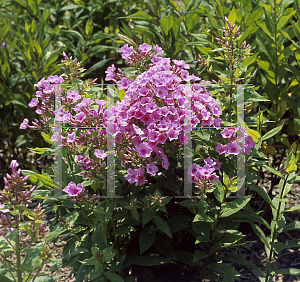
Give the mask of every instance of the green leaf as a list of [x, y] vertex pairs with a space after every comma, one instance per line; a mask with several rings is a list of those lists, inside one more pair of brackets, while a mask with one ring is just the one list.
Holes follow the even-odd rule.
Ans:
[[13, 282], [15, 281], [2, 274], [0, 274], [0, 278], [1, 282]]
[[275, 274], [283, 274], [296, 275], [300, 274], [300, 269], [290, 268], [286, 268], [288, 269], [277, 269], [275, 272]]
[[41, 134], [43, 138], [47, 143], [52, 145], [53, 143], [54, 145], [54, 141], [50, 141], [51, 137], [45, 133], [43, 132], [41, 132]]
[[111, 273], [109, 272], [104, 272], [105, 277], [109, 279], [109, 281], [114, 282], [124, 282], [123, 278], [120, 275]]
[[163, 232], [169, 236], [171, 238], [172, 238], [172, 234], [170, 229], [168, 225], [162, 218], [158, 216], [154, 216], [154, 222], [157, 227]]
[[259, 7], [259, 8], [252, 12], [250, 16], [248, 17], [245, 25], [247, 26], [245, 27], [249, 27], [252, 23], [257, 22], [258, 18], [259, 19], [263, 12], [263, 8], [261, 7]]
[[282, 178], [283, 180], [284, 178], [284, 176], [278, 171], [271, 167], [267, 165], [263, 164], [262, 167], [266, 168], [266, 169]]
[[222, 282], [234, 282], [235, 280], [236, 272], [235, 268], [232, 267], [229, 271], [227, 271], [223, 277]]
[[167, 263], [171, 263], [171, 261], [169, 258], [159, 257], [145, 256], [139, 255], [141, 256], [132, 256], [127, 258], [124, 263], [123, 268], [127, 267], [133, 264], [136, 265], [150, 266], [161, 265]]
[[264, 38], [258, 34], [257, 33], [256, 40], [257, 42], [261, 51], [262, 51], [266, 54], [268, 58], [270, 63], [272, 63], [272, 65], [274, 64], [273, 61], [273, 59], [270, 54], [267, 48], [263, 42], [266, 42]]
[[23, 264], [19, 266], [18, 269], [19, 270], [28, 272], [32, 272], [33, 268], [31, 265], [27, 264]]
[[37, 8], [36, 1], [34, 0], [27, 0], [27, 6], [28, 8], [34, 16], [37, 16]]
[[222, 210], [221, 212], [220, 217], [227, 217], [233, 214], [234, 214], [240, 210], [251, 200], [251, 196], [247, 196], [247, 197], [236, 199], [231, 202], [228, 202], [221, 205], [222, 206]]
[[9, 31], [11, 26], [11, 25], [12, 24], [8, 23], [3, 26], [2, 27], [0, 31], [0, 42], [2, 43], [4, 41], [5, 37]]
[[137, 13], [124, 17], [120, 17], [117, 19], [126, 19], [139, 20], [143, 20], [151, 22], [153, 19], [154, 18], [150, 16], [144, 12], [140, 11], [137, 12]]
[[282, 128], [284, 124], [282, 124], [282, 125], [275, 128], [266, 133], [264, 136], [262, 136], [261, 140], [263, 141], [268, 139], [272, 137], [281, 131]]
[[112, 59], [105, 59], [103, 60], [102, 60], [95, 64], [87, 70], [85, 74], [87, 75], [88, 74], [92, 72], [105, 66], [106, 63]]
[[275, 207], [271, 200], [269, 196], [265, 191], [265, 190], [253, 183], [247, 183], [247, 187], [248, 185], [251, 189], [252, 190], [258, 193], [264, 200], [266, 202], [270, 205], [275, 208]]
[[154, 209], [150, 207], [146, 207], [144, 211], [143, 210], [142, 221], [142, 227], [144, 227], [155, 215], [155, 211]]
[[193, 261], [196, 262], [208, 256], [209, 255], [199, 250], [196, 250], [194, 254]]
[[171, 14], [170, 16], [162, 19], [161, 18], [160, 25], [161, 28], [165, 34], [166, 35], [168, 35], [169, 30], [171, 29], [174, 23], [173, 15]]
[[251, 226], [253, 230], [261, 241], [263, 242], [265, 246], [269, 249], [271, 248], [267, 238], [264, 233], [256, 224], [250, 223], [249, 223]]
[[156, 237], [156, 232], [152, 225], [151, 226], [150, 224], [143, 228], [143, 229], [140, 234], [139, 238], [140, 250], [140, 254], [141, 254], [152, 246], [155, 241]]
[[[208, 265], [207, 264], [207, 268], [211, 269], [215, 272], [222, 274], [224, 274], [228, 272], [233, 269], [234, 274], [236, 275], [240, 274], [234, 269], [235, 268], [229, 265], [230, 264], [222, 263], [212, 263]], [[228, 280], [231, 281], [233, 280]]]
[[290, 18], [291, 17], [296, 13], [296, 9], [295, 11], [293, 11], [289, 14], [285, 16], [282, 16], [279, 20], [277, 24], [277, 29], [279, 30], [284, 27], [284, 26]]
[[248, 135], [250, 135], [253, 139], [254, 142], [257, 143], [261, 136], [260, 135], [257, 131], [253, 130], [248, 128], [247, 124], [244, 121], [244, 127]]
[[67, 30], [61, 29], [61, 33], [63, 37], [64, 36], [70, 35], [70, 36], [75, 38], [83, 44], [84, 44], [85, 41], [83, 37], [78, 31], [72, 30]]
[[136, 208], [134, 206], [132, 210], [131, 213], [132, 211], [132, 215], [139, 223], [139, 214]]
[[232, 8], [228, 16], [228, 20], [232, 27], [234, 24], [235, 24], [237, 16], [236, 11], [234, 6], [233, 9]]

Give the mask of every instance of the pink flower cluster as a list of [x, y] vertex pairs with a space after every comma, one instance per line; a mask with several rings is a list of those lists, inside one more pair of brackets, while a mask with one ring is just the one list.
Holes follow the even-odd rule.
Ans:
[[[47, 80], [45, 78], [41, 79], [38, 83], [34, 85], [39, 89], [36, 93], [36, 98], [33, 98], [28, 105], [32, 108], [37, 107], [35, 113], [43, 115], [43, 119], [40, 121], [35, 118], [35, 122], [32, 122], [33, 126], [30, 126], [28, 119], [24, 119], [20, 126], [20, 129], [28, 129], [26, 128], [37, 129], [42, 131], [47, 127], [45, 123], [51, 119], [45, 115], [48, 114], [53, 115], [53, 108], [55, 97], [55, 85], [63, 83], [63, 78], [56, 75], [52, 76], [49, 76]], [[40, 104], [39, 98], [43, 99]]]
[[[183, 60], [170, 60], [156, 55], [164, 52], [157, 44], [152, 53], [152, 46], [143, 43], [136, 52], [132, 46], [124, 45], [120, 50], [122, 57], [129, 65], [134, 66], [147, 60], [151, 60], [151, 64], [145, 65], [145, 71], [133, 79], [127, 78], [119, 68], [117, 73], [114, 64], [106, 70], [106, 81], [114, 81], [119, 88], [125, 90], [124, 100], [117, 102], [113, 110], [106, 108], [107, 101], [86, 99], [76, 91], [68, 91], [61, 97], [64, 101], [64, 109], [60, 112], [62, 122], [68, 123], [75, 127], [89, 127], [90, 129], [70, 133], [62, 131], [61, 138], [63, 146], [69, 148], [78, 155], [77, 163], [83, 170], [95, 172], [88, 175], [91, 177], [100, 172], [106, 163], [100, 164], [99, 160], [107, 158], [106, 152], [97, 148], [106, 147], [107, 139], [106, 135], [113, 133], [107, 132], [108, 119], [114, 123], [114, 136], [117, 144], [115, 155], [119, 158], [118, 152], [123, 152], [122, 164], [127, 168], [130, 162], [137, 165], [127, 170], [126, 180], [131, 184], [144, 185], [147, 181], [144, 175], [145, 171], [154, 176], [158, 173], [160, 164], [166, 171], [169, 167], [169, 160], [164, 150], [166, 145], [179, 140], [181, 145], [185, 145], [184, 133], [198, 126], [212, 127], [220, 130], [221, 118], [221, 109], [216, 100], [212, 98], [205, 86], [208, 82], [188, 73], [189, 65]], [[44, 113], [49, 111], [49, 101], [54, 99], [54, 84], [63, 82], [62, 78], [56, 76], [43, 79], [36, 85], [39, 91], [29, 105], [38, 107], [36, 112], [44, 115], [44, 122], [47, 121]], [[225, 129], [221, 133], [223, 138], [228, 139], [230, 143], [226, 145], [218, 144], [216, 150], [220, 153], [238, 154], [241, 150], [237, 143], [241, 136], [235, 139], [237, 129]], [[215, 161], [209, 160], [205, 166], [191, 174], [191, 180], [195, 181], [201, 179], [217, 180], [217, 176], [213, 173], [222, 163]], [[65, 189], [71, 195], [75, 195], [81, 188], [71, 182]], [[81, 156], [79, 148], [84, 145], [94, 152], [93, 158], [87, 155]], [[254, 143], [251, 137], [247, 135], [246, 140], [245, 152], [250, 153]], [[58, 140], [60, 134], [56, 133], [51, 137], [52, 142]], [[20, 128], [28, 128], [28, 121], [24, 120]], [[99, 125], [103, 126], [102, 130], [91, 128]], [[43, 98], [41, 107], [37, 98]], [[186, 113], [191, 117], [187, 122]], [[208, 167], [211, 163], [215, 163], [213, 167]], [[186, 112], [186, 105], [191, 109]], [[191, 82], [191, 86], [184, 83]], [[162, 162], [155, 163], [158, 159]], [[199, 81], [201, 85], [195, 82]]]
[[[227, 153], [235, 155], [239, 154], [242, 150], [243, 149], [239, 146], [238, 146], [237, 142], [241, 142], [243, 137], [242, 133], [237, 139], [236, 137], [236, 133], [238, 130], [238, 128], [225, 128], [221, 133], [221, 134], [224, 139], [228, 139], [229, 143], [227, 145], [223, 145], [219, 143], [216, 148], [217, 152], [218, 151], [219, 155]], [[244, 144], [245, 152], [246, 154], [250, 155], [251, 151], [251, 148], [253, 148], [255, 144], [252, 137], [248, 135], [246, 131], [243, 127], [242, 129], [244, 131], [245, 139], [245, 146]]]

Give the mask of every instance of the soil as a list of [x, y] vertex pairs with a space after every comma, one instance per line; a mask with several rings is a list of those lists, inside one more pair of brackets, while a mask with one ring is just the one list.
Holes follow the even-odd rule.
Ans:
[[[242, 255], [247, 261], [252, 263], [264, 271], [267, 260], [264, 244], [258, 240], [257, 236], [249, 226], [241, 224], [242, 233], [246, 235], [245, 240], [252, 243], [248, 244], [252, 251], [244, 249], [238, 250], [233, 250], [228, 248], [219, 253], [220, 256], [225, 255], [225, 253], [232, 252]], [[193, 282], [198, 281], [198, 268], [190, 265], [180, 265], [176, 267], [183, 278], [178, 277], [174, 278], [174, 269], [168, 265], [157, 267], [152, 267], [152, 272], [156, 277], [150, 282], [165, 282], [163, 281]], [[280, 254], [274, 257], [280, 262], [280, 268], [300, 268], [300, 258], [299, 254], [300, 248], [296, 248], [284, 249]], [[43, 267], [41, 272], [48, 276], [60, 275], [57, 281], [62, 282], [75, 282], [76, 280], [69, 267], [60, 268], [51, 273], [47, 272], [53, 263], [46, 263]], [[236, 281], [249, 282], [260, 281], [258, 277], [258, 272], [236, 263], [230, 263], [239, 272], [240, 276], [236, 277]], [[287, 197], [289, 201], [286, 205], [286, 208], [291, 207], [296, 205], [300, 205], [300, 183], [295, 183]], [[55, 244], [51, 242], [47, 244], [50, 249], [55, 250], [55, 256], [58, 260], [61, 256], [65, 242], [61, 240], [64, 235], [62, 235]], [[278, 241], [283, 242], [293, 239], [300, 239], [300, 233], [297, 229], [279, 234]], [[300, 282], [300, 275], [287, 275], [277, 275], [272, 281], [285, 282]], [[259, 187], [268, 191], [271, 177], [271, 173], [263, 169], [264, 175], [264, 180], [259, 183]], [[299, 220], [300, 212], [298, 211], [285, 213], [287, 223]], [[271, 210], [268, 210], [264, 217], [270, 224], [272, 217]], [[258, 206], [263, 203], [263, 199], [256, 198], [255, 202]], [[267, 236], [271, 232], [263, 226], [260, 226]], [[278, 192], [278, 183], [272, 194], [273, 198]], [[285, 175], [285, 166], [281, 165], [280, 172]], [[136, 279], [137, 282], [146, 282], [146, 280]], [[299, 164], [296, 176], [300, 175]], [[284, 157], [282, 164], [286, 163], [286, 157]], [[26, 237], [22, 242], [26, 243]], [[254, 211], [258, 207], [253, 207]], [[202, 280], [207, 282], [210, 280]], [[268, 164], [271, 166], [271, 162]]]

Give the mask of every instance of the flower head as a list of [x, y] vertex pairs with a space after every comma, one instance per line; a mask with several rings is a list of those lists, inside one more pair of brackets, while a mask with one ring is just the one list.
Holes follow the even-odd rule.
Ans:
[[77, 186], [74, 182], [70, 182], [63, 190], [64, 192], [68, 193], [68, 196], [76, 196], [81, 192], [85, 190], [83, 186], [79, 183]]

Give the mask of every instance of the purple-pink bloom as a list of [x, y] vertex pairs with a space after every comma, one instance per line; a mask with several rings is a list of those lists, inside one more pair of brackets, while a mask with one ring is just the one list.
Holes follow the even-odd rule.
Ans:
[[215, 160], [216, 164], [214, 166], [215, 170], [220, 170], [220, 168], [223, 163], [218, 160]]
[[98, 158], [102, 159], [106, 157], [107, 155], [105, 152], [104, 154], [104, 150], [100, 150], [96, 149], [94, 153], [94, 155]]
[[146, 180], [144, 176], [143, 177], [144, 172], [144, 168], [139, 168], [138, 170], [138, 174], [137, 181], [135, 186], [141, 185], [140, 186], [146, 183]]
[[67, 93], [66, 97], [69, 99], [73, 100], [74, 102], [81, 99], [81, 96], [78, 91], [67, 91]]
[[29, 104], [28, 103], [29, 107], [32, 107], [30, 108], [35, 107], [39, 104], [39, 102], [38, 98], [33, 98]]
[[219, 155], [223, 154], [227, 152], [227, 145], [223, 145], [219, 143], [216, 148], [217, 152], [218, 150]]
[[153, 54], [157, 54], [164, 53], [163, 49], [156, 44], [154, 47], [154, 48], [155, 53]]
[[10, 165], [10, 169], [11, 167], [14, 171], [19, 165], [16, 160], [12, 160]]
[[68, 133], [67, 142], [72, 143], [75, 141], [76, 137], [76, 133], [75, 132], [71, 132], [73, 133], [69, 134]]
[[127, 172], [128, 173], [125, 177], [126, 180], [131, 184], [132, 184], [137, 181], [138, 175], [138, 173], [136, 169], [128, 169]]
[[138, 152], [140, 157], [145, 158], [150, 157], [152, 152], [152, 148], [151, 147], [147, 145], [147, 142], [146, 144], [145, 142], [141, 144], [137, 147], [136, 145], [136, 149]]
[[4, 47], [5, 45], [5, 41], [3, 41], [1, 45], [1, 47]]
[[205, 165], [203, 165], [205, 166], [201, 168], [201, 166], [198, 170], [201, 176], [207, 179], [208, 179], [208, 178], [212, 173], [214, 170], [214, 168], [209, 168], [211, 167], [207, 164]]
[[147, 53], [152, 50], [152, 46], [145, 43], [144, 43], [140, 45], [139, 46], [138, 50], [139, 52], [143, 52]]
[[178, 138], [179, 132], [174, 130], [172, 127], [169, 131], [168, 129], [167, 136], [169, 139], [171, 141]]
[[83, 122], [85, 120], [86, 116], [84, 112], [81, 112], [75, 115], [75, 121]]
[[61, 134], [59, 132], [55, 132], [53, 136], [51, 137], [50, 141], [56, 142], [61, 141]]
[[129, 86], [131, 82], [131, 81], [126, 79], [126, 78], [123, 77], [121, 81], [117, 82], [118, 86], [120, 90], [125, 89], [126, 91]]
[[151, 162], [150, 164], [146, 164], [146, 168], [148, 173], [154, 176], [158, 170], [158, 167], [153, 164], [155, 163]]
[[255, 146], [255, 142], [254, 142], [252, 137], [248, 135], [248, 136], [245, 137], [245, 144], [247, 144], [247, 147], [252, 148]]
[[49, 82], [55, 84], [60, 84], [64, 82], [64, 79], [61, 77], [59, 77], [56, 75], [52, 76], [49, 76], [48, 79]]
[[231, 138], [232, 134], [235, 132], [234, 129], [225, 128], [221, 133], [222, 137], [225, 138]]
[[25, 118], [21, 124], [20, 127], [20, 129], [26, 129], [28, 126], [28, 121], [29, 123], [28, 119]]
[[239, 154], [242, 150], [242, 148], [238, 146], [239, 145], [235, 142], [232, 142], [227, 145], [229, 155], [230, 154], [236, 155]]
[[64, 192], [68, 193], [68, 196], [76, 196], [81, 192], [84, 190], [85, 190], [83, 186], [79, 183], [77, 186], [74, 182], [70, 182], [63, 190]]
[[115, 73], [116, 68], [115, 67], [113, 63], [112, 66], [108, 67], [107, 71], [105, 71], [106, 75], [105, 81], [109, 81], [113, 80], [116, 74]]

